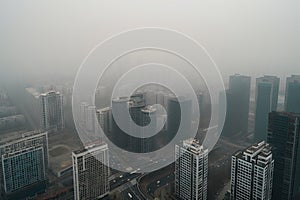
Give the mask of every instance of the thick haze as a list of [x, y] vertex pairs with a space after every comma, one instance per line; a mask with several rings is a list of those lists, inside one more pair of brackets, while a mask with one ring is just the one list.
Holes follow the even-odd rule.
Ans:
[[68, 1], [64, 0], [50, 1], [1, 1], [0, 3], [0, 66], [2, 75], [12, 72], [20, 77], [28, 78], [48, 74], [60, 74], [74, 76], [81, 63], [90, 50], [97, 44], [112, 35], [128, 29], [146, 26], [164, 27], [180, 31], [194, 38], [206, 48], [219, 67], [223, 76], [233, 73], [239, 73], [257, 76], [265, 73], [278, 75], [282, 77], [293, 73], [300, 74], [300, 0], [222, 0], [218, 1], [214, 0], [153, 0], [149, 1], [137, 0]]

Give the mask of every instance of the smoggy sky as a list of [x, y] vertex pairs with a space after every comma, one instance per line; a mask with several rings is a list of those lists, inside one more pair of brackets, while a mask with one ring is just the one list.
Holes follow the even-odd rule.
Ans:
[[34, 76], [47, 73], [54, 74], [75, 74], [82, 61], [91, 49], [106, 38], [125, 30], [147, 26], [163, 27], [177, 30], [191, 36], [205, 47], [219, 67], [223, 76], [233, 73], [239, 73], [257, 76], [263, 74], [275, 74], [281, 76], [300, 73], [300, 0], [294, 0], [169, 0], [98, 0], [94, 1], [60, 0], [47, 1], [35, 0], [19, 1], [3, 0], [0, 3], [0, 65], [2, 76], [6, 72], [16, 72], [24, 76]]

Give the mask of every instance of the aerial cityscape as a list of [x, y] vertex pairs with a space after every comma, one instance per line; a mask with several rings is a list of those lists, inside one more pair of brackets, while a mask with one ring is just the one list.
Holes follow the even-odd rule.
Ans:
[[[229, 1], [227, 6], [220, 2], [170, 2], [130, 2], [126, 5], [120, 2], [69, 2], [70, 10], [63, 8], [68, 4], [50, 2], [46, 4], [28, 1], [28, 5], [8, 2], [0, 3], [0, 76], [0, 200], [300, 200], [300, 43], [299, 14], [296, 8], [300, 3], [288, 0], [284, 3], [272, 2], [264, 4], [255, 0], [244, 5], [236, 0]], [[284, 14], [280, 19], [279, 10]], [[169, 16], [164, 15], [170, 10]]]

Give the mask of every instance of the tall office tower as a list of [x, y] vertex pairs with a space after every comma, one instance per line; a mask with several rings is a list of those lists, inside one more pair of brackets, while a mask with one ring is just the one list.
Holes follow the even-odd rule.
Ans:
[[273, 156], [275, 160], [274, 170], [273, 193], [273, 199], [284, 200], [290, 200], [299, 188], [299, 178], [300, 180], [299, 174], [299, 148], [300, 118], [300, 114], [281, 112], [274, 112], [274, 111], [269, 114], [269, 120], [267, 142], [271, 145], [274, 150], [273, 152]]
[[253, 145], [242, 151], [239, 151], [232, 156], [231, 173], [231, 199], [233, 200], [237, 199], [242, 200], [248, 200], [255, 199], [266, 200], [270, 200], [272, 196], [272, 186], [274, 165], [274, 161], [270, 145], [263, 141]]
[[[251, 77], [236, 74], [229, 77], [229, 88], [226, 92], [227, 104], [227, 110], [225, 123], [224, 128], [222, 134], [230, 136], [236, 134], [244, 134], [248, 133], [248, 121], [249, 109], [250, 93], [250, 89]], [[226, 130], [227, 126], [230, 130]]]
[[192, 139], [187, 139], [189, 140], [184, 140], [182, 145], [175, 145], [175, 155], [176, 159], [175, 164], [175, 190], [177, 198], [185, 200], [191, 200], [189, 199], [199, 200], [203, 200], [207, 199], [207, 188], [208, 166], [208, 150], [203, 148], [203, 146], [199, 144], [199, 141]]
[[141, 129], [141, 136], [144, 138], [139, 140], [141, 140], [141, 144], [140, 151], [143, 152], [149, 152], [153, 151], [156, 147], [157, 146], [155, 142], [159, 142], [154, 139], [157, 137], [153, 136], [150, 137], [156, 129], [157, 123], [156, 109], [153, 107], [149, 105], [141, 109], [142, 114], [141, 115], [141, 126], [143, 127], [148, 126], [147, 130]]
[[274, 111], [276, 111], [277, 107], [278, 97], [279, 83], [280, 79], [278, 77], [274, 76], [265, 76], [256, 79], [256, 95], [255, 99], [256, 103], [255, 114], [255, 119], [254, 140], [257, 142], [262, 140], [266, 140], [267, 136], [268, 120], [268, 116], [269, 112]]
[[230, 76], [229, 85], [229, 89], [231, 92], [232, 97], [234, 102], [235, 108], [233, 112], [235, 124], [237, 129], [235, 129], [243, 134], [249, 133], [248, 132], [248, 121], [249, 111], [250, 91], [251, 77], [237, 74]]
[[39, 95], [41, 110], [40, 109], [41, 115], [41, 130], [43, 131], [54, 132], [62, 130], [64, 128], [64, 124], [63, 103], [63, 97], [59, 92], [51, 91], [50, 92]]
[[[129, 110], [132, 121], [132, 123], [134, 123], [138, 126], [132, 126], [130, 127], [130, 131], [137, 134], [141, 136], [142, 132], [142, 126], [143, 126], [148, 122], [143, 120], [147, 119], [145, 117], [145, 113], [142, 112], [142, 109], [146, 106], [145, 102], [144, 93], [136, 93], [130, 97], [129, 104]], [[129, 137], [129, 142], [128, 149], [131, 151], [139, 153], [141, 152], [145, 152], [147, 148], [146, 149], [147, 143], [148, 142], [144, 139], [139, 138], [141, 137]]]
[[289, 112], [300, 113], [300, 75], [292, 75], [292, 76], [287, 78], [286, 83], [285, 104], [285, 111]]
[[99, 124], [104, 132], [105, 133], [108, 135], [110, 134], [107, 134], [111, 132], [112, 115], [111, 117], [111, 108], [109, 107], [104, 107], [106, 108], [98, 109], [96, 112], [97, 117]]
[[200, 120], [198, 129], [203, 129], [201, 130], [208, 128], [211, 116], [211, 112], [210, 103], [209, 95], [208, 95], [205, 93], [199, 92], [197, 95], [198, 104], [200, 113]]
[[[171, 141], [178, 131], [183, 132], [189, 132], [191, 131], [192, 111], [192, 101], [183, 97], [174, 97], [168, 99], [167, 120], [167, 141]], [[185, 109], [187, 112], [182, 113], [181, 110]], [[181, 124], [181, 129], [179, 130], [180, 126]]]
[[[141, 109], [146, 106], [145, 102], [144, 95], [143, 93], [138, 93], [131, 96], [129, 102], [129, 111], [132, 119], [134, 123], [135, 123], [140, 126], [142, 125], [141, 118], [142, 114]], [[140, 131], [138, 130], [131, 130], [134, 131]]]
[[74, 192], [74, 196], [75, 200], [91, 199], [99, 199], [107, 195], [110, 189], [109, 184], [109, 180], [108, 180], [110, 172], [109, 169], [109, 159], [108, 148], [107, 144], [103, 144], [99, 145], [92, 145], [85, 148], [81, 150], [76, 151], [72, 153], [73, 172]]
[[[129, 130], [130, 119], [128, 118], [123, 118], [121, 117], [123, 116], [119, 115], [114, 116], [112, 112], [112, 131], [110, 135], [111, 139], [112, 142], [119, 147], [124, 149], [129, 148], [129, 142], [130, 138], [119, 126], [119, 124], [117, 124], [117, 121], [121, 121], [125, 129]], [[129, 109], [128, 103], [130, 98], [126, 97], [118, 97], [120, 98], [113, 99], [112, 102], [112, 111], [114, 110], [114, 111], [122, 113], [127, 112], [125, 111]]]
[[94, 106], [88, 106], [87, 112], [86, 127], [87, 131], [94, 132], [95, 132], [96, 128], [96, 123], [99, 123], [96, 120], [96, 107]]
[[86, 102], [82, 102], [80, 105], [80, 121], [81, 127], [85, 130], [83, 131], [91, 132], [95, 132], [96, 130], [96, 123], [98, 123], [96, 119], [96, 108], [95, 106], [91, 106], [87, 103]]
[[87, 116], [88, 105], [89, 106], [87, 102], [81, 102], [80, 107], [80, 123], [83, 128], [85, 128], [86, 124]]
[[6, 134], [1, 136], [0, 149], [1, 162], [0, 163], [1, 168], [0, 172], [1, 182], [1, 190], [2, 194], [0, 197], [0, 199], [22, 199], [25, 197], [33, 195], [37, 192], [41, 192], [41, 190], [45, 189], [46, 183], [46, 170], [48, 166], [48, 140], [47, 133], [28, 132], [22, 134], [18, 132]]

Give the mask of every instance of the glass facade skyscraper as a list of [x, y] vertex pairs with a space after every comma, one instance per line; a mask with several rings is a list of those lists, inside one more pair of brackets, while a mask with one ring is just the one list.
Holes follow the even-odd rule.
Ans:
[[287, 78], [286, 81], [286, 85], [285, 102], [285, 111], [289, 112], [300, 113], [300, 75], [292, 75], [292, 76]]
[[279, 84], [279, 78], [275, 76], [265, 76], [256, 79], [256, 93], [255, 100], [256, 104], [255, 113], [255, 119], [254, 140], [256, 142], [266, 140], [267, 136], [268, 118], [268, 116], [269, 112], [278, 110], [277, 109], [278, 96]]
[[273, 154], [275, 161], [274, 169], [273, 196], [273, 200], [291, 200], [296, 191], [299, 189], [299, 175], [297, 175], [297, 170], [300, 166], [297, 162], [297, 157], [299, 161], [299, 154], [298, 156], [299, 148], [300, 120], [300, 114], [281, 112], [274, 112], [274, 111], [269, 114], [269, 120], [267, 141], [272, 147], [274, 149]]
[[[244, 134], [248, 133], [248, 123], [249, 109], [250, 93], [250, 89], [251, 77], [236, 74], [229, 77], [229, 88], [225, 93], [227, 101], [227, 105], [226, 116], [223, 130], [222, 131], [222, 135], [231, 136], [238, 134]], [[220, 102], [220, 106], [224, 104], [224, 102]]]

